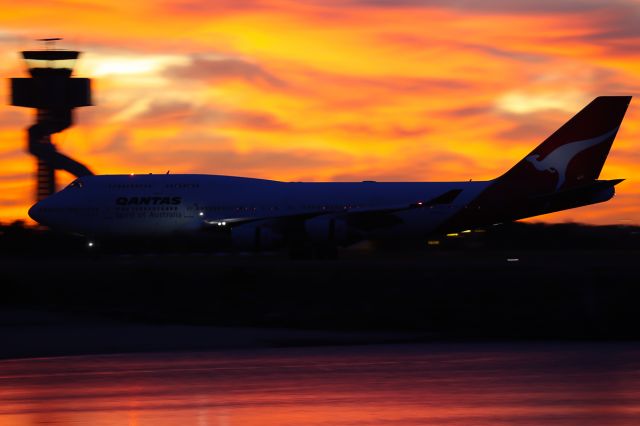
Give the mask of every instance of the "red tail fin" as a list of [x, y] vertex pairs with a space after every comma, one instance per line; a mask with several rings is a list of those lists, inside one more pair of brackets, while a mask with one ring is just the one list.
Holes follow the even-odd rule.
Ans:
[[495, 181], [505, 183], [509, 186], [520, 186], [525, 190], [536, 193], [551, 192], [585, 184], [598, 178], [631, 99], [631, 96], [602, 96], [594, 100], [506, 173]]

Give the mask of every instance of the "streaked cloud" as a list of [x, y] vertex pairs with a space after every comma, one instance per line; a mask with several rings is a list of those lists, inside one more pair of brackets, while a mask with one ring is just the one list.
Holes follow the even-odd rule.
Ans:
[[130, 76], [138, 74], [156, 74], [168, 66], [179, 67], [179, 64], [187, 62], [185, 58], [174, 56], [150, 55], [137, 55], [133, 54], [125, 55], [103, 55], [89, 56], [89, 61], [84, 66], [91, 68], [91, 75], [95, 78], [99, 78], [107, 76], [117, 76], [121, 75]]
[[497, 100], [497, 108], [508, 113], [521, 114], [529, 114], [540, 111], [554, 110], [573, 111], [577, 111], [581, 105], [584, 105], [584, 96], [581, 92], [556, 93], [558, 92], [538, 93], [528, 93], [517, 91], [505, 93]]
[[[247, 0], [241, 1], [147, 0], [125, 3], [103, 0], [71, 1], [37, 0], [24, 4], [0, 0], [0, 72], [7, 77], [25, 75], [16, 50], [36, 48], [35, 37], [65, 36], [61, 46], [85, 51], [77, 65], [77, 75], [94, 78], [96, 106], [77, 110], [78, 125], [54, 138], [60, 150], [87, 163], [98, 173], [167, 172], [234, 174], [286, 180], [477, 180], [498, 177], [593, 98], [603, 94], [636, 95], [601, 177], [629, 179], [618, 187], [619, 194], [611, 203], [543, 217], [550, 222], [568, 220], [615, 224], [620, 215], [640, 225], [640, 170], [636, 153], [640, 134], [640, 114], [636, 105], [640, 91], [640, 5], [634, 0], [537, 1], [519, 0], [458, 1], [428, 0]], [[33, 117], [29, 111], [0, 104], [0, 222], [25, 217], [34, 191], [32, 180], [33, 159], [24, 152], [26, 128]], [[7, 85], [0, 85], [0, 97], [7, 98]], [[71, 178], [62, 174], [61, 184]]]
[[212, 83], [222, 80], [233, 79], [240, 79], [256, 83], [265, 83], [271, 86], [278, 87], [285, 86], [284, 82], [265, 70], [260, 65], [239, 59], [225, 58], [218, 58], [214, 59], [200, 56], [193, 56], [189, 64], [181, 65], [175, 65], [167, 67], [164, 71], [164, 75], [169, 78], [189, 80], [203, 80]]
[[478, 13], [571, 13], [607, 10], [612, 7], [634, 8], [639, 6], [632, 1], [616, 0], [605, 2], [597, 0], [566, 0], [562, 1], [546, 0], [531, 1], [527, 0], [487, 0], [479, 2], [472, 0], [457, 0], [453, 2], [445, 0], [347, 0], [346, 3], [353, 5], [393, 8], [403, 7], [408, 8], [431, 8], [435, 7], [460, 10]]

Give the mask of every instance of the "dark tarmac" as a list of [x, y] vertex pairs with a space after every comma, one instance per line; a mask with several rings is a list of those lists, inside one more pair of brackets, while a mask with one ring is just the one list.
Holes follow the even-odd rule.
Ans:
[[341, 250], [339, 260], [290, 260], [284, 253], [173, 252], [169, 251], [90, 253], [68, 241], [49, 251], [56, 238], [48, 234], [0, 238], [1, 297], [0, 302], [0, 337], [4, 344], [0, 357], [58, 354], [203, 349], [256, 346], [262, 347], [403, 342], [554, 339], [571, 340], [627, 340], [640, 338], [639, 282], [640, 238], [636, 228], [563, 226], [553, 227], [517, 224], [503, 230], [442, 241], [439, 246], [358, 248]]

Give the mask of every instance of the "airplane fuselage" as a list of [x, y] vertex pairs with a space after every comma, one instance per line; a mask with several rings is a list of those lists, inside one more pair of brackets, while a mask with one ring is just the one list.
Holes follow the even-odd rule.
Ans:
[[[55, 202], [42, 202], [30, 214], [34, 216], [46, 216], [48, 226], [92, 236], [112, 235], [168, 235], [196, 233], [209, 224], [223, 223], [232, 227], [233, 222], [254, 218], [265, 221], [271, 218], [310, 216], [339, 216], [345, 214], [390, 209], [400, 220], [396, 226], [379, 229], [375, 234], [381, 237], [388, 233], [409, 236], [418, 233], [423, 236], [431, 232], [478, 196], [487, 186], [489, 182], [339, 182], [286, 182], [229, 176], [185, 174], [181, 175], [109, 175], [84, 177], [55, 196]], [[408, 210], [408, 206], [425, 202], [454, 189], [462, 190], [453, 202]]]

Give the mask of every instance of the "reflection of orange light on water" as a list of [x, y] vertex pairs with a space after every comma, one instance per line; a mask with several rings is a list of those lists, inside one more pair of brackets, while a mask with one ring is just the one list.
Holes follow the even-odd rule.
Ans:
[[[74, 424], [164, 426], [180, 424], [305, 425], [334, 425], [363, 424], [378, 425], [469, 424], [469, 420], [490, 425], [498, 419], [505, 423], [539, 424], [540, 419], [557, 418], [560, 425], [573, 425], [595, 416], [600, 424], [624, 424], [615, 422], [640, 413], [637, 396], [640, 391], [640, 382], [633, 372], [638, 349], [600, 346], [595, 357], [586, 356], [571, 345], [566, 348], [555, 346], [547, 351], [539, 346], [511, 351], [502, 347], [495, 351], [467, 348], [450, 350], [437, 345], [433, 347], [402, 347], [357, 351], [346, 349], [330, 355], [318, 355], [316, 350], [271, 353], [260, 359], [246, 354], [147, 355], [74, 358], [72, 367], [69, 358], [1, 361], [0, 397], [2, 401], [1, 424], [9, 426], [30, 426], [45, 418], [52, 426]], [[601, 364], [602, 351], [616, 357], [616, 368]]]

